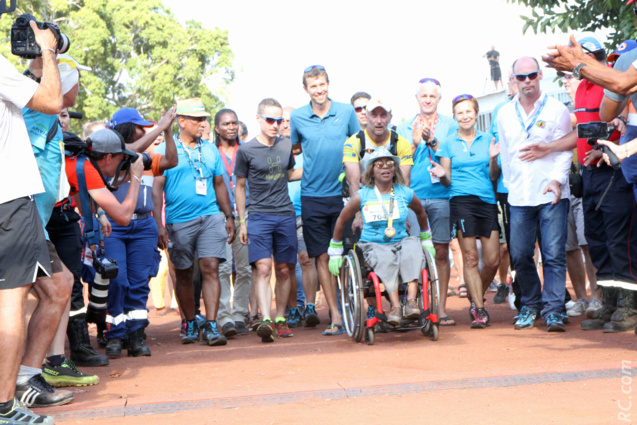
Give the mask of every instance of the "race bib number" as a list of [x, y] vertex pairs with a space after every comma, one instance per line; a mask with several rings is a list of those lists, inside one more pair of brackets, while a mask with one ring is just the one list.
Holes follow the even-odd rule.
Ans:
[[[369, 202], [364, 205], [362, 212], [364, 219], [366, 223], [381, 221], [387, 221], [385, 213], [379, 202], [375, 201], [376, 202]], [[398, 204], [397, 200], [394, 200], [393, 212], [392, 216], [394, 220], [398, 219], [400, 216], [398, 209]], [[384, 201], [385, 207], [389, 211], [390, 204], [388, 199], [387, 201]]]

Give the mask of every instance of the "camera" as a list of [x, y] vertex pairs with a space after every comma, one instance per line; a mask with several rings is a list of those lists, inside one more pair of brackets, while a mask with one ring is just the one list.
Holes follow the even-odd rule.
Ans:
[[89, 304], [87, 308], [86, 319], [88, 323], [101, 323], [105, 321], [106, 315], [107, 300], [110, 280], [118, 276], [118, 267], [115, 260], [106, 258], [97, 258], [96, 253], [93, 251], [93, 267], [96, 272], [95, 278], [90, 290], [89, 299]]
[[68, 37], [60, 32], [58, 25], [51, 23], [37, 21], [33, 15], [29, 14], [23, 14], [17, 18], [11, 28], [11, 53], [17, 56], [28, 59], [32, 59], [41, 55], [41, 47], [36, 43], [34, 31], [30, 26], [30, 21], [35, 21], [38, 28], [42, 30], [46, 29], [50, 29], [55, 36], [57, 41], [57, 49], [58, 53], [65, 53], [68, 49], [70, 45], [70, 41]]
[[114, 259], [102, 258], [101, 259], [94, 256], [93, 263], [93, 267], [97, 273], [101, 275], [105, 279], [112, 279], [117, 277], [118, 273], [118, 265]]
[[608, 155], [612, 167], [616, 170], [620, 168], [621, 164], [616, 155], [607, 146], [598, 144], [597, 141], [601, 139], [606, 140], [610, 137], [615, 130], [614, 126], [602, 121], [598, 122], [593, 122], [577, 124], [577, 137], [583, 139], [587, 139], [587, 142], [596, 150], [602, 150], [602, 152]]

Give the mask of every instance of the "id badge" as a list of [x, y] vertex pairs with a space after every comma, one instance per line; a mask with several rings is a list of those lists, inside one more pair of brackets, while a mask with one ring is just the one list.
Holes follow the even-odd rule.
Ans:
[[87, 241], [85, 244], [83, 255], [84, 253], [83, 263], [88, 266], [92, 267], [93, 263], [93, 254]]
[[206, 196], [207, 194], [207, 180], [196, 180], [196, 191], [197, 195]]
[[432, 184], [439, 183], [440, 183], [440, 178], [437, 177], [431, 174], [432, 166], [430, 166], [428, 167], [428, 171], [429, 171]]

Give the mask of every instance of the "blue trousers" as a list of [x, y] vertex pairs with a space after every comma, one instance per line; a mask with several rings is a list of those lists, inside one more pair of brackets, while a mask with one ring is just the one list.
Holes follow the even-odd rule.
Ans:
[[110, 237], [106, 238], [104, 244], [106, 256], [115, 260], [119, 268], [118, 276], [111, 280], [108, 295], [107, 318], [107, 331], [105, 335], [107, 339], [120, 338], [148, 325], [148, 312], [146, 306], [149, 293], [149, 279], [157, 274], [160, 259], [160, 255], [157, 248], [158, 230], [154, 218], [150, 217], [145, 219], [131, 221], [127, 227], [120, 226], [111, 221], [112, 231]]

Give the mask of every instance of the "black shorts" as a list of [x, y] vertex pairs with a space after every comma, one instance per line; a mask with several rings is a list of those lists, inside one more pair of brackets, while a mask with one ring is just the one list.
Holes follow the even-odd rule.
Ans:
[[63, 267], [62, 262], [60, 258], [57, 253], [55, 246], [51, 241], [46, 241], [49, 255], [52, 273], [59, 273], [63, 272]]
[[38, 276], [51, 276], [52, 272], [48, 248], [35, 203], [30, 197], [24, 197], [0, 204], [0, 289], [13, 289], [33, 283]]
[[469, 237], [473, 236], [490, 238], [492, 231], [499, 231], [498, 220], [498, 212], [496, 204], [490, 204], [485, 202], [475, 195], [450, 198], [450, 218], [451, 234], [452, 238], [457, 237], [457, 232], [461, 230], [463, 237]]
[[499, 66], [491, 67], [491, 77], [492, 81], [497, 81], [501, 80], [501, 70]]
[[311, 259], [317, 257], [327, 252], [337, 219], [344, 205], [342, 196], [322, 197], [312, 197], [302, 196], [301, 200], [303, 227], [303, 234], [307, 248], [308, 255]]

